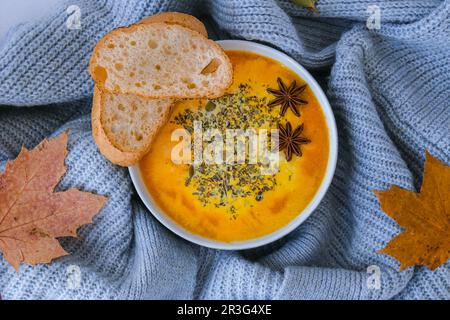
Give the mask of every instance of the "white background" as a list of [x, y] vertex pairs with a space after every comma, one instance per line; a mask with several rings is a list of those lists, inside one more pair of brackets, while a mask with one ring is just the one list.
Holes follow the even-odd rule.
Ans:
[[40, 17], [47, 13], [52, 6], [59, 1], [63, 0], [0, 0], [0, 42], [6, 34], [9, 28], [20, 23], [32, 20]]

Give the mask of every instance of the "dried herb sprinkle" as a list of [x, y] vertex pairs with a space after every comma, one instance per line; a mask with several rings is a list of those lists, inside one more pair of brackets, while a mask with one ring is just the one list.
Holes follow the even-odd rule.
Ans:
[[[274, 188], [277, 183], [275, 175], [261, 175], [261, 164], [249, 164], [247, 160], [244, 164], [213, 164], [208, 165], [202, 164], [196, 167], [191, 164], [186, 179], [186, 184], [194, 188], [193, 194], [204, 206], [211, 204], [217, 207], [227, 207], [233, 220], [238, 214], [233, 202], [240, 198], [247, 198], [262, 201], [264, 193]], [[251, 84], [240, 84], [235, 93], [226, 95], [219, 98], [208, 101], [204, 107], [200, 104], [197, 111], [186, 109], [175, 116], [173, 122], [185, 128], [189, 133], [193, 133], [194, 121], [202, 121], [203, 130], [212, 129], [253, 129], [257, 130], [262, 127], [269, 129], [276, 129], [281, 117], [274, 106], [268, 106], [267, 99], [250, 94]], [[208, 144], [204, 142], [204, 147]]]

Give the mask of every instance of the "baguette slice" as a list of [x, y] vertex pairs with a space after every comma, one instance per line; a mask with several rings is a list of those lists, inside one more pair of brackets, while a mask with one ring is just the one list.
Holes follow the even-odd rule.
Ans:
[[183, 13], [175, 12], [163, 12], [161, 13], [150, 16], [144, 18], [140, 21], [138, 23], [146, 24], [150, 23], [163, 22], [170, 24], [176, 24], [187, 28], [196, 31], [201, 34], [208, 39], [208, 34], [206, 29], [203, 23], [195, 17], [191, 15]]
[[[138, 97], [126, 96], [117, 94], [101, 93], [96, 86], [94, 92], [92, 115], [92, 128], [94, 139], [103, 155], [111, 161], [119, 165], [126, 166], [132, 165], [136, 163], [145, 155], [148, 150], [156, 132], [164, 123], [170, 112], [169, 101], [155, 100], [151, 102]], [[167, 21], [168, 23], [179, 24], [197, 31], [207, 37], [206, 29], [200, 21], [192, 16], [175, 12], [168, 12], [145, 18], [138, 23], [150, 23]], [[151, 116], [155, 110], [145, 110], [149, 104], [154, 105], [158, 108], [162, 108], [160, 118]], [[118, 104], [120, 103], [129, 110], [134, 104], [138, 110], [134, 113], [129, 112], [124, 114]], [[150, 117], [149, 123], [143, 123], [141, 117]], [[142, 140], [136, 141], [136, 135], [142, 136]], [[129, 122], [133, 125], [127, 127]], [[147, 111], [151, 113], [143, 115]], [[125, 127], [131, 129], [126, 131]], [[151, 127], [152, 123], [156, 126]]]
[[156, 22], [132, 25], [114, 30], [101, 39], [95, 48], [90, 63], [90, 72], [96, 84], [101, 90], [116, 93], [134, 94], [146, 98], [212, 98], [222, 96], [232, 82], [232, 67], [229, 59], [221, 47], [213, 41], [206, 38], [197, 32], [176, 24], [172, 24]]
[[94, 140], [102, 154], [113, 163], [123, 166], [129, 166], [138, 162], [149, 150], [153, 139], [158, 130], [162, 127], [169, 117], [173, 100], [169, 99], [161, 99], [157, 100], [149, 99], [145, 99], [135, 96], [119, 94], [113, 94], [100, 91], [96, 86], [94, 90], [92, 114], [92, 128]]

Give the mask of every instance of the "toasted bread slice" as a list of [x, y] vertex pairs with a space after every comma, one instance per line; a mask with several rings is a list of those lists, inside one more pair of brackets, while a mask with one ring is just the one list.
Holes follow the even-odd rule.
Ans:
[[95, 86], [94, 91], [92, 114], [92, 127], [94, 139], [102, 154], [112, 162], [119, 165], [126, 166], [132, 165], [136, 163], [149, 151], [153, 138], [157, 132], [168, 119], [173, 101], [170, 99], [145, 99], [135, 96], [102, 92]]
[[[119, 165], [126, 166], [132, 165], [138, 162], [147, 152], [154, 136], [156, 132], [164, 123], [170, 112], [170, 103], [167, 99], [163, 100], [146, 101], [141, 98], [116, 94], [103, 93], [95, 86], [94, 91], [92, 114], [92, 128], [94, 139], [102, 153], [107, 158], [112, 162]], [[168, 12], [145, 18], [138, 23], [168, 22], [174, 24], [178, 24], [192, 29], [207, 37], [206, 27], [199, 20], [192, 16], [175, 12]], [[155, 110], [146, 110], [146, 106], [152, 107], [156, 106], [158, 115], [153, 117]], [[132, 110], [134, 105], [136, 109], [135, 112], [123, 113], [123, 109]], [[150, 117], [148, 123], [143, 123], [143, 118]], [[141, 140], [137, 141], [137, 137], [143, 136]], [[123, 107], [119, 108], [120, 103]], [[131, 122], [131, 126], [127, 125]]]
[[206, 38], [199, 33], [179, 25], [156, 22], [150, 23], [138, 24], [114, 30], [101, 39], [95, 48], [90, 63], [90, 72], [97, 85], [101, 90], [116, 93], [134, 94], [146, 98], [195, 98], [204, 97], [211, 98], [223, 95], [232, 81], [232, 67], [229, 59], [223, 49], [213, 41]]
[[195, 17], [191, 15], [183, 13], [175, 12], [164, 12], [150, 16], [144, 18], [137, 23], [149, 24], [147, 23], [164, 22], [170, 24], [176, 24], [198, 32], [204, 36], [204, 37], [208, 38], [208, 34], [206, 29], [203, 23]]

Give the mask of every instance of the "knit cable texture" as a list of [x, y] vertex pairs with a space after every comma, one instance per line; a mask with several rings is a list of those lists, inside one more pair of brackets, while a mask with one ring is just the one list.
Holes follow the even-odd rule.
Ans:
[[[108, 203], [91, 224], [79, 228], [79, 237], [62, 239], [63, 248], [72, 253], [49, 264], [34, 266], [22, 265], [18, 274], [0, 257], [0, 292], [3, 299], [366, 299], [450, 299], [450, 262], [432, 272], [419, 266], [398, 272], [399, 263], [390, 257], [376, 252], [402, 229], [382, 211], [372, 190], [384, 190], [394, 184], [412, 190], [418, 190], [421, 182], [425, 149], [445, 163], [450, 164], [450, 1], [380, 0], [375, 3], [381, 11], [381, 29], [370, 30], [365, 24], [374, 0], [318, 0], [319, 16], [286, 1], [262, 0], [78, 0], [61, 1], [44, 19], [15, 26], [0, 45], [0, 169], [4, 169], [7, 160], [15, 158], [23, 145], [32, 148], [46, 137], [53, 137], [68, 129], [70, 151], [66, 161], [68, 170], [57, 189], [62, 190], [73, 187], [109, 196]], [[300, 227], [279, 241], [260, 248], [237, 252], [213, 250], [194, 245], [177, 237], [157, 222], [139, 200], [132, 186], [127, 170], [113, 165], [99, 153], [91, 135], [90, 114], [93, 83], [86, 70], [94, 46], [101, 37], [114, 28], [136, 22], [143, 17], [161, 11], [181, 11], [196, 15], [204, 20], [213, 39], [234, 38], [254, 40], [282, 50], [321, 77], [336, 117], [339, 135], [339, 158], [334, 180], [320, 206]], [[81, 15], [81, 29], [68, 29], [66, 25], [69, 5], [78, 5]], [[381, 287], [370, 286], [371, 272], [370, 265], [381, 270]]]

